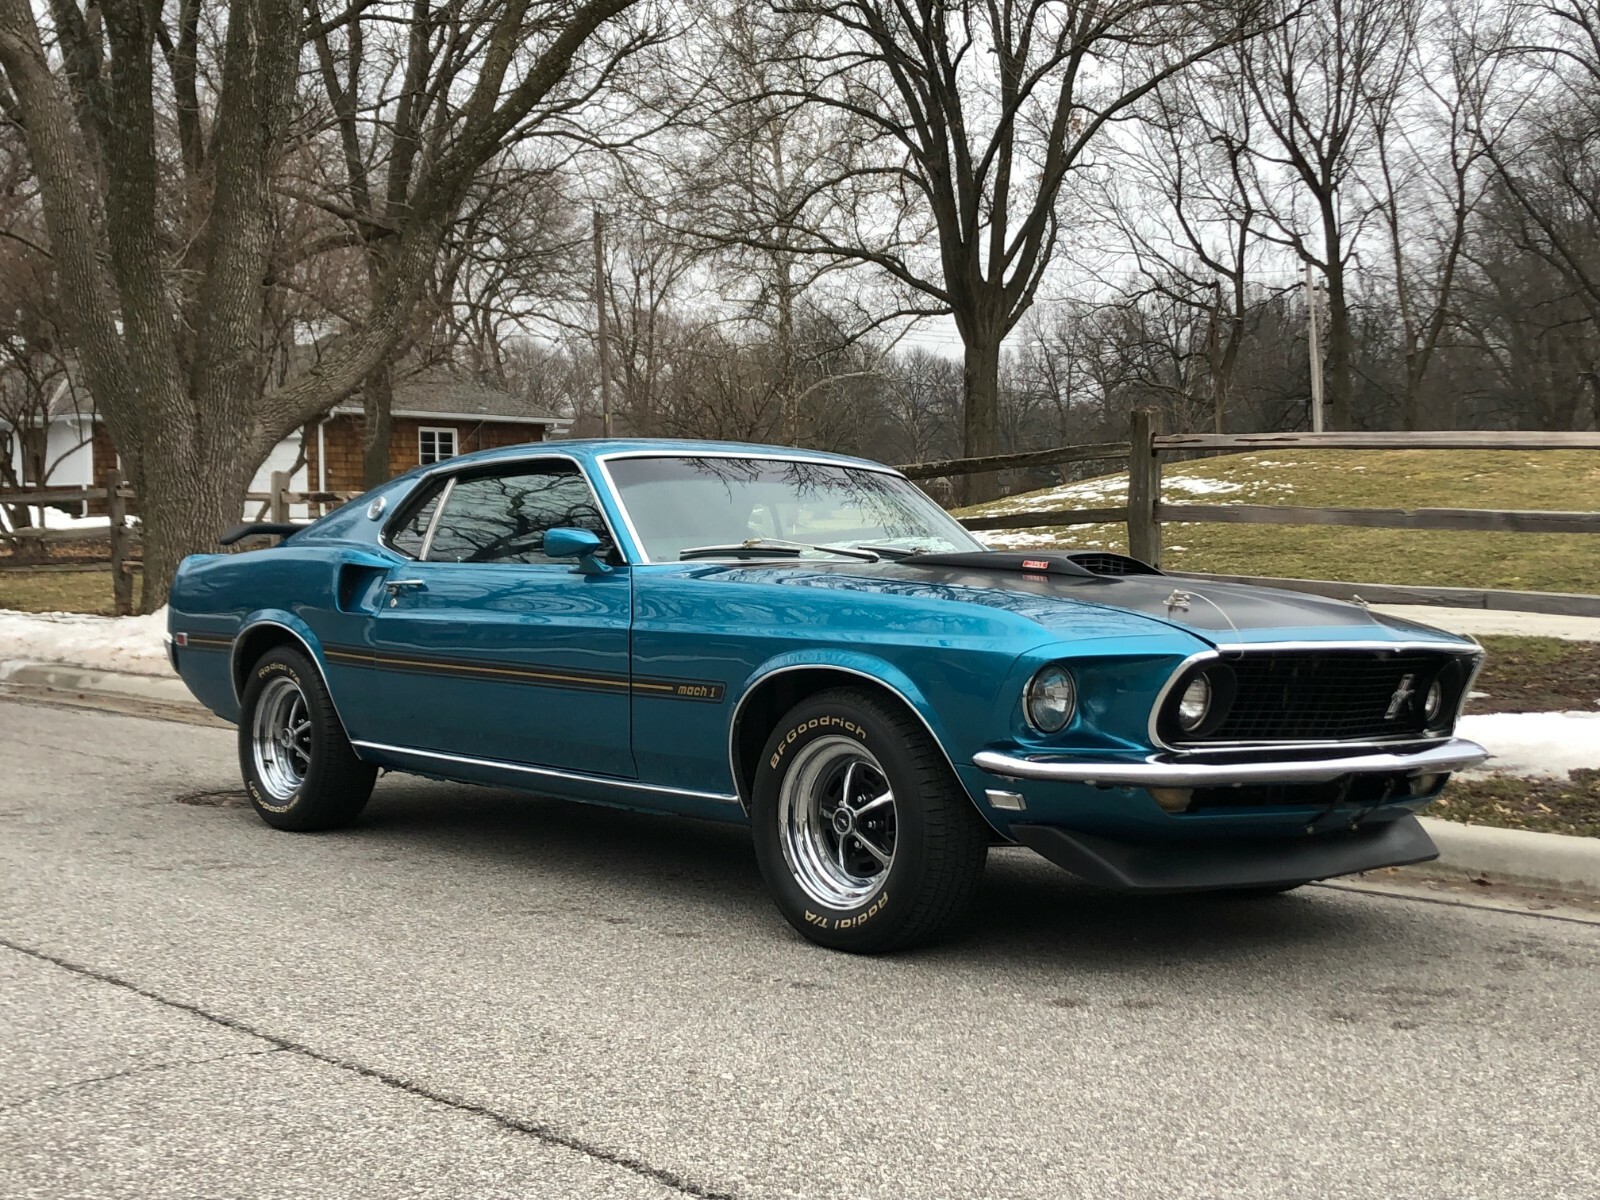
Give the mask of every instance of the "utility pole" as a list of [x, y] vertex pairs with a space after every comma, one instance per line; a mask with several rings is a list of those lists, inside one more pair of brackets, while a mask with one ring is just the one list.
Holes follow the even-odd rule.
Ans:
[[1308, 261], [1305, 266], [1306, 296], [1308, 311], [1308, 350], [1311, 396], [1311, 418], [1312, 432], [1321, 434], [1324, 430], [1323, 387], [1322, 354], [1319, 308], [1319, 288], [1314, 286], [1312, 266]]
[[594, 279], [593, 287], [597, 314], [597, 347], [602, 405], [603, 435], [608, 438], [613, 436], [608, 318], [604, 281], [604, 216], [597, 207], [593, 217]]

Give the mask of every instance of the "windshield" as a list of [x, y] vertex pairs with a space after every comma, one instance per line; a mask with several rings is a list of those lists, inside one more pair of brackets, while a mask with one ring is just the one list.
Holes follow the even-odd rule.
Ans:
[[736, 547], [746, 542], [799, 543], [820, 548], [803, 550], [803, 557], [827, 557], [826, 546], [852, 547], [861, 544], [917, 551], [952, 552], [984, 549], [956, 521], [906, 480], [891, 474], [835, 464], [767, 458], [637, 457], [609, 459], [605, 464], [621, 503], [649, 561], [676, 561], [684, 550], [723, 546]]

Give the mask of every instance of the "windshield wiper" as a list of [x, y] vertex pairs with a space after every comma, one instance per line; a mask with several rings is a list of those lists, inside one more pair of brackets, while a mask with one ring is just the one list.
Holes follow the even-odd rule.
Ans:
[[779, 540], [753, 539], [738, 544], [695, 547], [680, 551], [679, 560], [729, 556], [751, 557], [780, 555], [797, 557], [806, 550], [827, 553], [873, 562], [878, 561], [880, 556], [875, 550], [809, 544]]
[[910, 557], [927, 552], [921, 548], [913, 548], [867, 543], [856, 543], [853, 548], [880, 556], [895, 559]]

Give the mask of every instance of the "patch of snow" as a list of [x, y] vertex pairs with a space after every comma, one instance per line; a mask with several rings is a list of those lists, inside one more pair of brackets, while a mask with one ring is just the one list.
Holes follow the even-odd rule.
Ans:
[[1600, 768], [1600, 711], [1543, 713], [1471, 714], [1463, 717], [1456, 728], [1459, 735], [1482, 744], [1494, 757], [1476, 771], [1467, 774], [1501, 773], [1527, 777], [1566, 778], [1573, 769]]
[[149, 615], [121, 618], [110, 618], [72, 613], [29, 614], [0, 609], [0, 659], [68, 664], [96, 669], [148, 675], [171, 675], [163, 638], [167, 628], [167, 611], [164, 607]]
[[1246, 486], [1242, 483], [1226, 480], [1179, 476], [1174, 475], [1163, 479], [1163, 491], [1183, 492], [1192, 495], [1218, 495], [1242, 492]]
[[1033, 547], [1054, 547], [1061, 543], [1061, 535], [1047, 533], [1031, 533], [1015, 531], [988, 531], [975, 535], [987, 545], [999, 549], [1019, 549]]
[[[51, 507], [29, 508], [32, 527], [54, 530], [77, 529], [108, 529], [110, 519], [106, 516], [75, 517]], [[6, 506], [0, 505], [0, 530], [9, 532], [14, 529]]]

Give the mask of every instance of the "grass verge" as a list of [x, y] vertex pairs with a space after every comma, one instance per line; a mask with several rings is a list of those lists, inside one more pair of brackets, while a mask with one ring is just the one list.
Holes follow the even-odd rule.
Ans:
[[[86, 570], [37, 570], [15, 567], [0, 568], [0, 608], [24, 612], [75, 612], [109, 616], [114, 615], [112, 579], [109, 567]], [[141, 579], [136, 569], [134, 576], [134, 594], [137, 599]]]
[[1468, 703], [1468, 711], [1478, 713], [1511, 713], [1592, 710], [1600, 706], [1600, 643], [1534, 637], [1486, 636], [1479, 639], [1487, 652], [1486, 663], [1473, 688], [1479, 695]]
[[1528, 779], [1506, 776], [1452, 781], [1439, 799], [1425, 809], [1423, 815], [1463, 823], [1600, 838], [1600, 769], [1574, 770], [1568, 779]]
[[[1420, 507], [1600, 511], [1600, 451], [1287, 451], [1264, 454], [1230, 455], [1169, 465], [1163, 476], [1163, 499], [1170, 503], [1244, 503], [1327, 507], [1416, 508]], [[1167, 524], [1163, 565], [1175, 570], [1405, 584], [1600, 593], [1600, 555], [1593, 551], [1593, 535], [1470, 533], [1307, 526], [1243, 526], [1212, 524]], [[1012, 514], [1055, 509], [1109, 507], [1126, 501], [1126, 475], [1113, 475], [1014, 496], [956, 511], [957, 516]], [[1058, 529], [1039, 527], [982, 534], [992, 545], [1021, 549], [1058, 547], [1126, 550], [1126, 530], [1121, 524]]]

